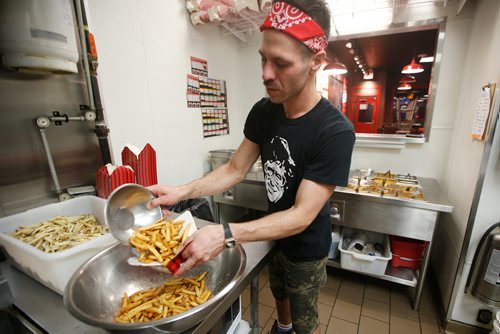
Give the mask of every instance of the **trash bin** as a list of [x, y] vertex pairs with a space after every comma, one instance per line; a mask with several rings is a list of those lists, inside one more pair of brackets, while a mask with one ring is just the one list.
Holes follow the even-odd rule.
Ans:
[[190, 211], [193, 217], [213, 222], [214, 220], [208, 200], [205, 198], [197, 198], [191, 199], [181, 201], [174, 205], [164, 206], [167, 210], [172, 211], [177, 213], [181, 213], [185, 211]]

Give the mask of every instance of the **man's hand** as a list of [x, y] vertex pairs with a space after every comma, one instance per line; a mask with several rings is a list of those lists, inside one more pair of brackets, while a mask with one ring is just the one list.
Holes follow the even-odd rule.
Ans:
[[182, 187], [178, 187], [166, 186], [157, 184], [152, 186], [146, 187], [151, 191], [158, 197], [153, 199], [147, 205], [148, 209], [156, 207], [160, 205], [173, 205], [184, 199], [185, 193], [184, 189]]
[[196, 266], [206, 262], [214, 258], [224, 250], [224, 234], [222, 225], [219, 224], [215, 225], [209, 225], [202, 228], [193, 234], [186, 242], [188, 245], [182, 252], [183, 257], [186, 259], [179, 269], [175, 274], [175, 276], [181, 275], [190, 269]]

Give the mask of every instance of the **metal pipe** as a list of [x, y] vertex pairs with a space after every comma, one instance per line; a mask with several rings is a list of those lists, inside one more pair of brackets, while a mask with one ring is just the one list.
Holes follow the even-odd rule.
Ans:
[[73, 121], [84, 121], [86, 120], [84, 116], [73, 116], [69, 117], [59, 116], [50, 116], [49, 118], [51, 122], [62, 121], [60, 122]]
[[86, 45], [85, 38], [85, 34], [84, 30], [83, 21], [82, 9], [80, 0], [75, 0], [74, 2], [76, 10], [77, 21], [79, 30], [80, 39], [80, 43], [82, 51], [82, 57], [85, 75], [85, 77], [87, 84], [87, 89], [89, 97], [89, 105], [91, 110], [95, 109], [93, 92], [92, 89], [92, 85], [90, 75], [90, 71], [88, 59], [88, 51]]
[[250, 306], [251, 310], [251, 319], [250, 326], [252, 334], [259, 334], [259, 313], [258, 311], [259, 307], [258, 302], [259, 304], [259, 275], [257, 275], [251, 280], [250, 293], [250, 297], [251, 301]]
[[109, 130], [106, 125], [104, 119], [104, 115], [99, 91], [99, 87], [96, 74], [91, 74], [89, 64], [86, 40], [85, 27], [88, 31], [88, 25], [85, 11], [85, 7], [81, 0], [74, 0], [76, 10], [79, 29], [80, 40], [82, 47], [83, 60], [86, 80], [87, 80], [87, 88], [89, 93], [90, 109], [96, 112], [97, 117], [95, 121], [96, 126], [94, 131], [98, 139], [101, 152], [101, 156], [104, 164], [112, 162], [109, 142], [108, 141], [108, 136]]
[[49, 167], [54, 184], [56, 189], [55, 189], [58, 194], [62, 194], [62, 190], [60, 186], [57, 174], [54, 163], [46, 136], [45, 132], [45, 128], [40, 128], [40, 132], [45, 150]]

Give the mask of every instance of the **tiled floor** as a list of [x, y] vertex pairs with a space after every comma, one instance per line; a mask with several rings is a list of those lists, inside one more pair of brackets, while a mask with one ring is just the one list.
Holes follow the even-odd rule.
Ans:
[[[328, 281], [320, 293], [318, 308], [319, 308], [321, 333], [326, 334], [427, 334], [444, 333], [439, 327], [433, 299], [428, 285], [425, 286], [418, 312], [412, 309], [406, 287], [401, 285], [370, 277], [328, 267]], [[259, 325], [262, 333], [267, 333], [277, 317], [273, 298], [269, 287], [267, 269], [260, 274], [259, 313]], [[250, 293], [248, 287], [242, 296], [243, 319], [250, 321]]]

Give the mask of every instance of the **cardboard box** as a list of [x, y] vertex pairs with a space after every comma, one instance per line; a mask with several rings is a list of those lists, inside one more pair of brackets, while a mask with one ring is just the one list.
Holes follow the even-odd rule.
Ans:
[[109, 233], [60, 252], [54, 253], [46, 253], [8, 234], [16, 230], [20, 226], [40, 223], [59, 215], [66, 216], [75, 216], [85, 214], [94, 214], [100, 224], [105, 225], [104, 212], [105, 200], [94, 196], [82, 196], [67, 201], [51, 204], [6, 217], [0, 219], [0, 244], [3, 248], [10, 264], [16, 267], [49, 288], [62, 295], [69, 280], [75, 271], [88, 259], [102, 250], [116, 243], [116, 239]]

